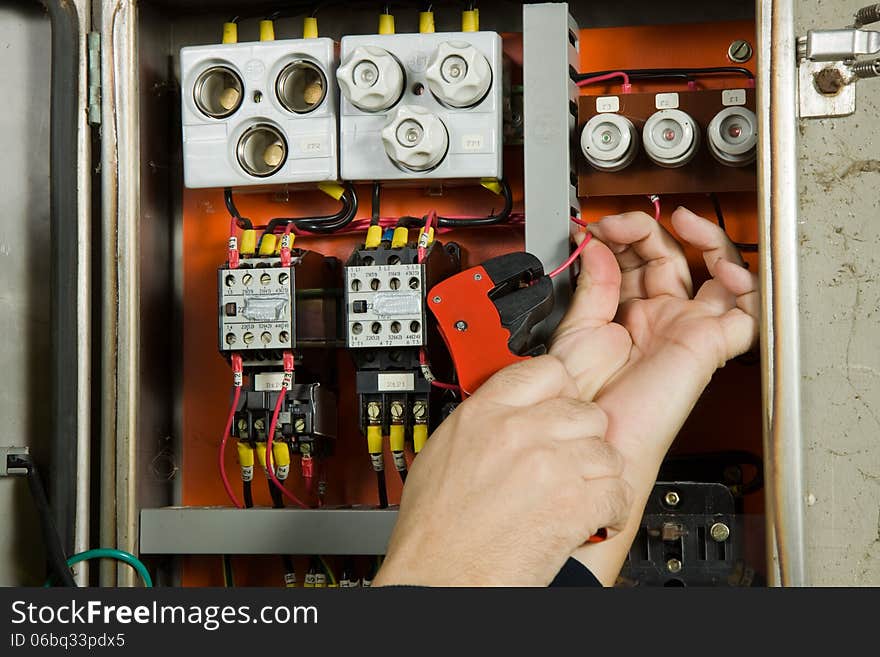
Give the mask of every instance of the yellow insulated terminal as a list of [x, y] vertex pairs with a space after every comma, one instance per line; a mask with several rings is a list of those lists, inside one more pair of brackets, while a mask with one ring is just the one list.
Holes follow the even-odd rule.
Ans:
[[379, 15], [379, 22], [378, 33], [381, 35], [391, 35], [395, 34], [395, 24], [394, 15], [384, 13]]
[[405, 427], [401, 424], [393, 424], [390, 428], [390, 433], [389, 437], [390, 441], [390, 448], [392, 452], [403, 452], [405, 448]]
[[277, 441], [273, 443], [273, 462], [276, 467], [282, 467], [289, 466], [291, 461], [289, 446], [283, 442]]
[[239, 250], [242, 255], [253, 255], [256, 251], [256, 231], [251, 229], [243, 231], [240, 242]]
[[253, 448], [246, 443], [238, 442], [237, 447], [238, 455], [240, 466], [244, 468], [249, 467], [253, 467], [255, 462], [255, 453]]
[[275, 25], [272, 21], [266, 20], [264, 21], [260, 21], [260, 41], [275, 41]]
[[383, 442], [382, 429], [380, 425], [368, 425], [367, 432], [368, 452], [371, 454], [381, 454], [383, 450]]
[[479, 16], [477, 10], [466, 10], [462, 12], [462, 32], [475, 32], [479, 31]]
[[365, 244], [365, 248], [370, 249], [378, 248], [381, 244], [383, 231], [381, 226], [377, 225], [371, 225], [368, 229]]
[[428, 438], [428, 428], [426, 424], [417, 424], [413, 426], [413, 435], [414, 451], [417, 455], [424, 447]]
[[424, 11], [419, 13], [419, 33], [435, 33], [434, 13], [431, 11]]
[[304, 18], [303, 31], [303, 39], [314, 39], [319, 37], [317, 18], [312, 16], [308, 16]]
[[276, 236], [270, 233], [264, 234], [260, 242], [259, 255], [264, 256], [270, 256], [274, 254], [277, 241]]
[[340, 200], [345, 191], [345, 187], [337, 182], [322, 182], [317, 185], [321, 191], [336, 200]]
[[490, 178], [484, 178], [479, 182], [483, 187], [492, 192], [499, 195], [502, 193], [502, 185], [498, 179]]
[[401, 226], [394, 228], [391, 247], [394, 249], [403, 248], [407, 245], [408, 239], [408, 228]]
[[237, 23], [231, 22], [223, 23], [222, 40], [222, 44], [233, 44], [238, 42]]
[[[425, 242], [425, 246], [432, 244], [434, 240], [435, 233], [433, 227], [431, 227], [428, 232], [427, 237], [427, 241]], [[421, 228], [419, 232], [419, 242], [421, 246], [421, 244], [425, 235], [425, 229]]]
[[265, 470], [267, 466], [266, 456], [267, 452], [267, 448], [266, 443], [262, 442], [258, 442], [256, 445], [256, 452], [257, 460], [262, 468]]

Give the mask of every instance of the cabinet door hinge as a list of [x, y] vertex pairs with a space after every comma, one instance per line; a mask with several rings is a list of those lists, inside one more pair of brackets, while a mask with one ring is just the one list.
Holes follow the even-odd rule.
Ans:
[[87, 36], [88, 60], [88, 121], [90, 125], [101, 125], [101, 40], [100, 33], [96, 32], [90, 32]]

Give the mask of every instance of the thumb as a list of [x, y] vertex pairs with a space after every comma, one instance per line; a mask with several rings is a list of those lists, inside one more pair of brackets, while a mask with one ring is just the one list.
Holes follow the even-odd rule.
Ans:
[[575, 398], [579, 395], [576, 383], [560, 360], [550, 355], [543, 355], [508, 366], [490, 377], [470, 398], [517, 407], [525, 407], [562, 396]]

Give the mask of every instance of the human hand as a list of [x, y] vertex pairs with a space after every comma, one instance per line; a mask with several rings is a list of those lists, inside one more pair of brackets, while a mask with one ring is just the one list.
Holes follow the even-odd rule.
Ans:
[[544, 355], [509, 367], [490, 378], [436, 430], [412, 466], [403, 494], [400, 511], [385, 561], [374, 581], [374, 586], [395, 584], [453, 586], [520, 585], [545, 586], [553, 579], [571, 553], [602, 527], [614, 531], [624, 526], [631, 503], [630, 487], [620, 478], [624, 461], [603, 439], [606, 427], [605, 414], [594, 404], [578, 400], [578, 387], [558, 359]]
[[[588, 228], [597, 239], [586, 248], [579, 287], [586, 288], [576, 296], [570, 313], [557, 330], [550, 352], [560, 358], [579, 383], [581, 398], [592, 398], [609, 416], [608, 441], [623, 454], [626, 464], [624, 476], [634, 489], [636, 502], [628, 526], [617, 540], [581, 549], [575, 554], [606, 584], [614, 581], [637, 529], [641, 513], [666, 452], [715, 370], [728, 360], [748, 350], [756, 341], [759, 304], [757, 277], [744, 268], [740, 254], [719, 226], [681, 207], [672, 214], [672, 225], [682, 239], [701, 250], [711, 277], [694, 296], [692, 281], [682, 245], [651, 217], [639, 212], [607, 217]], [[609, 354], [623, 354], [627, 338], [619, 334], [623, 329], [632, 344], [615, 377], [606, 383], [600, 371], [598, 391], [590, 380], [598, 364], [609, 361]]]

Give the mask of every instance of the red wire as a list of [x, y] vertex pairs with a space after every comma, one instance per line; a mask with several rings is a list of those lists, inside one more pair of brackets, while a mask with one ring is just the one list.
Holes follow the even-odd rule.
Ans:
[[281, 407], [286, 396], [287, 387], [282, 385], [274, 408], [267, 438], [266, 468], [269, 479], [282, 493], [286, 497], [293, 503], [301, 508], [310, 508], [304, 503], [284, 486], [276, 477], [272, 463], [272, 451], [274, 435]]
[[583, 251], [592, 238], [592, 233], [587, 232], [584, 239], [581, 243], [571, 254], [567, 260], [554, 270], [547, 275], [551, 278], [553, 278], [567, 270], [567, 268], [573, 264]]
[[581, 226], [586, 227], [590, 224], [587, 222], [577, 217], [571, 215], [570, 220], [573, 222]]
[[624, 72], [618, 71], [588, 78], [586, 78], [577, 82], [577, 86], [581, 88], [588, 85], [616, 78], [623, 78], [623, 93], [630, 93], [631, 87], [629, 76]]
[[237, 498], [233, 490], [226, 473], [225, 464], [225, 449], [230, 435], [235, 414], [240, 399], [241, 389], [240, 385], [234, 388], [233, 399], [226, 425], [220, 445], [218, 456], [218, 465], [220, 474], [224, 488], [229, 498], [236, 507], [240, 509], [244, 506]]

